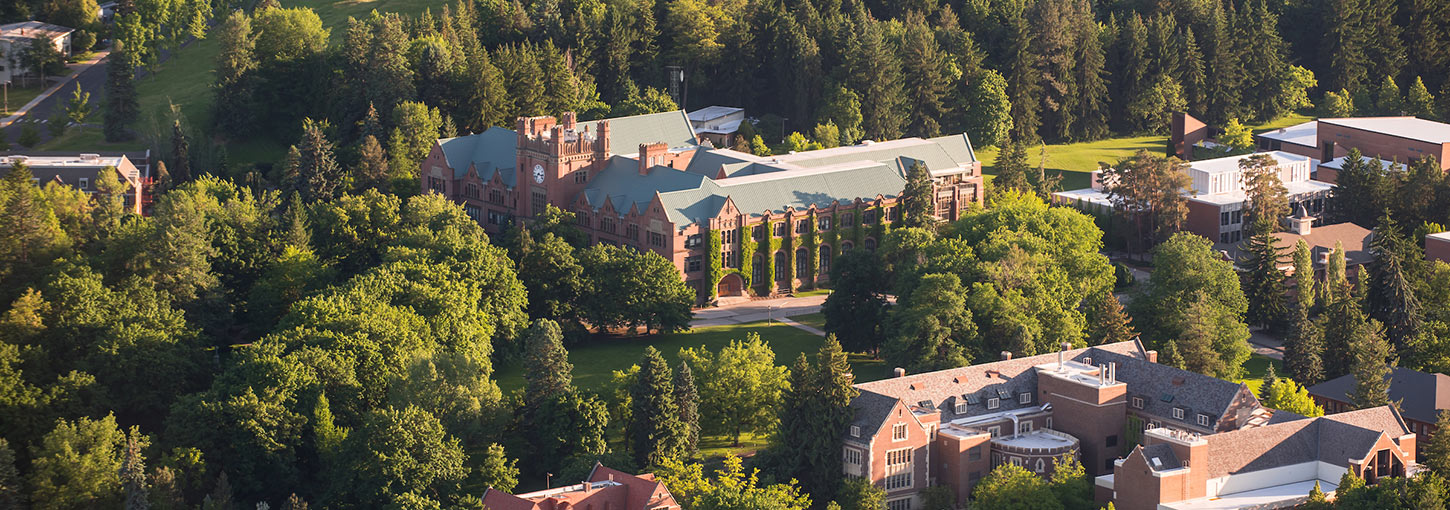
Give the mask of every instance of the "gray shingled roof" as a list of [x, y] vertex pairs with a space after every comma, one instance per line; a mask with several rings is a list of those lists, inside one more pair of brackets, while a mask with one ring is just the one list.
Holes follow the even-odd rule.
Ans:
[[[898, 398], [909, 406], [928, 400], [940, 411], [942, 422], [968, 417], [1042, 405], [1037, 398], [1037, 374], [1032, 370], [1034, 366], [1056, 362], [1057, 352], [1035, 356], [869, 382], [856, 385], [861, 395], [874, 395], [859, 404], [852, 402], [858, 412], [853, 423], [865, 430], [876, 430], [892, 404]], [[1065, 357], [1079, 363], [1090, 357], [1094, 366], [1111, 362], [1116, 364], [1116, 379], [1127, 384], [1130, 396], [1143, 396], [1146, 412], [1170, 418], [1173, 406], [1187, 408], [1184, 422], [1177, 425], [1196, 425], [1196, 413], [1210, 414], [1214, 429], [1243, 389], [1238, 384], [1148, 361], [1136, 342], [1129, 341], [1066, 351]], [[986, 409], [987, 394], [1006, 390], [1012, 398], [1001, 400], [999, 409]], [[969, 394], [978, 396], [977, 404], [969, 404], [965, 413], [956, 414], [955, 403]], [[1017, 396], [1025, 392], [1035, 395], [1030, 404], [1018, 404]], [[1162, 401], [1162, 394], [1173, 395], [1172, 403]]]
[[[652, 200], [656, 192], [665, 193], [683, 190], [698, 190], [707, 180], [703, 176], [662, 166], [652, 167], [647, 175], [639, 175], [639, 161], [621, 156], [613, 156], [583, 192], [585, 201], [596, 209], [602, 207], [607, 196], [615, 210], [621, 214], [627, 213], [636, 204], [642, 212]], [[687, 223], [676, 211], [666, 210], [670, 217], [679, 227]]]
[[[637, 154], [639, 145], [664, 142], [671, 148], [691, 147], [698, 145], [695, 133], [686, 113], [682, 110], [608, 119], [610, 130], [609, 151], [615, 154]], [[586, 125], [590, 131], [597, 133], [599, 120], [579, 123], [581, 131]]]
[[[1174, 452], [1171, 446], [1161, 443], [1141, 448], [1141, 453], [1147, 463], [1149, 468], [1155, 471], [1162, 471], [1174, 469], [1181, 467], [1181, 463]], [[1156, 458], [1159, 462], [1155, 464], [1152, 460]]]
[[[1034, 366], [1056, 362], [1058, 353], [1050, 353], [958, 368], [862, 383], [855, 386], [863, 395], [851, 403], [857, 411], [853, 424], [861, 426], [864, 435], [877, 430], [895, 401], [899, 399], [909, 405], [915, 405], [923, 401], [930, 401], [941, 413], [941, 421], [946, 422], [962, 418], [1042, 405], [1037, 394], [1037, 377]], [[1113, 354], [1129, 359], [1136, 355], [1143, 363], [1147, 363], [1136, 342], [1130, 341], [1066, 351], [1065, 357], [1078, 361], [1087, 356], [1102, 356]], [[956, 413], [956, 402], [970, 394], [978, 398], [975, 404], [969, 403], [965, 413]], [[1006, 391], [1010, 397], [999, 401], [998, 409], [987, 409], [986, 404], [989, 396], [999, 396], [997, 391]], [[1019, 404], [1017, 398], [1022, 392], [1035, 395], [1030, 404]]]
[[[1442, 374], [1425, 373], [1402, 367], [1396, 367], [1390, 377], [1391, 381], [1389, 395], [1391, 401], [1400, 401], [1400, 410], [1406, 418], [1427, 423], [1436, 423], [1440, 409], [1450, 409], [1450, 376]], [[1355, 385], [1354, 376], [1350, 374], [1312, 386], [1308, 390], [1311, 395], [1348, 402]]]
[[1240, 396], [1241, 384], [1182, 370], [1163, 364], [1143, 362], [1133, 358], [1112, 353], [1103, 353], [1094, 357], [1093, 364], [1098, 365], [1109, 362], [1116, 363], [1117, 379], [1128, 384], [1129, 397], [1141, 397], [1144, 401], [1143, 412], [1171, 419], [1173, 408], [1180, 407], [1185, 409], [1184, 420], [1173, 425], [1197, 427], [1196, 413], [1209, 414], [1211, 421], [1209, 427], [1216, 429], [1232, 403]]
[[1310, 419], [1292, 421], [1204, 436], [1208, 449], [1208, 476], [1212, 478], [1234, 474], [1251, 472], [1313, 461], [1318, 461], [1345, 467], [1350, 459], [1362, 459], [1368, 454], [1382, 433], [1394, 438], [1410, 433], [1390, 406], [1375, 408]]
[[951, 157], [960, 162], [971, 162], [976, 161], [975, 153], [968, 136], [964, 133], [961, 134], [949, 135], [929, 139], [930, 141], [935, 142], [943, 148]]
[[485, 181], [490, 180], [495, 171], [502, 171], [500, 177], [506, 186], [514, 187], [516, 179], [517, 135], [515, 131], [500, 127], [491, 127], [484, 132], [476, 134], [438, 140], [448, 165], [454, 169], [454, 179], [459, 178], [466, 174], [470, 165], [475, 165], [480, 178]]

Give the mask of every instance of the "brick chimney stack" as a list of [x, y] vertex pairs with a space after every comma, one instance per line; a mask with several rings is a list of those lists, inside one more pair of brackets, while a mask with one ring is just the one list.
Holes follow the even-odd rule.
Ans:
[[639, 171], [640, 175], [647, 175], [652, 166], [664, 164], [664, 156], [668, 149], [668, 145], [662, 142], [658, 142], [651, 144], [640, 144], [638, 155], [640, 168]]
[[1007, 361], [1012, 359], [1013, 354], [1009, 351], [1001, 351], [1000, 356], [1002, 361]]

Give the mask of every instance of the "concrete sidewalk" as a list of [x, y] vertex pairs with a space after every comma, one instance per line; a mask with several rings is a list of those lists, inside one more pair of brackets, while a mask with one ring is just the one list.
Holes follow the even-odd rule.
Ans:
[[1261, 329], [1250, 327], [1251, 335], [1249, 341], [1250, 345], [1253, 349], [1254, 353], [1262, 355], [1278, 360], [1282, 360], [1284, 353], [1283, 341], [1282, 339], [1271, 336]]
[[[96, 53], [92, 59], [77, 63], [66, 65], [72, 71], [61, 79], [58, 83], [47, 89], [39, 95], [19, 108], [12, 114], [0, 119], [0, 129], [8, 127], [28, 114], [34, 108], [46, 100], [52, 95], [69, 85], [86, 71], [109, 56], [110, 50], [106, 49]], [[99, 96], [92, 91], [93, 98]]]
[[827, 296], [792, 297], [745, 302], [733, 305], [696, 310], [690, 327], [701, 327], [737, 324], [774, 319], [778, 320], [786, 317], [809, 314], [819, 312]]

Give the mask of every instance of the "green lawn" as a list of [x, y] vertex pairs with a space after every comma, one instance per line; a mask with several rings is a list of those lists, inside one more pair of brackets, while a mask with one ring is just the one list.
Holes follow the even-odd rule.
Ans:
[[105, 141], [102, 131], [98, 128], [82, 127], [73, 127], [60, 137], [52, 139], [40, 145], [36, 150], [53, 151], [123, 151], [144, 150], [145, 144], [139, 141], [112, 143]]
[[[179, 105], [188, 121], [195, 126], [206, 126], [211, 122], [209, 109], [213, 95], [212, 88], [215, 59], [220, 50], [219, 45], [214, 38], [207, 38], [190, 44], [174, 52], [170, 59], [158, 65], [153, 73], [138, 80], [137, 85], [142, 120], [137, 124], [137, 130], [144, 138], [152, 126], [167, 125], [156, 120], [166, 118], [170, 103]], [[341, 42], [348, 15], [362, 19], [374, 10], [414, 15], [428, 8], [439, 10], [444, 3], [429, 0], [285, 0], [281, 3], [286, 7], [309, 7], [315, 10], [325, 26], [330, 29], [330, 42], [335, 45]], [[228, 156], [232, 165], [246, 165], [257, 162], [270, 162], [279, 160], [285, 152], [285, 146], [262, 136], [248, 142], [230, 144]]]
[[829, 289], [815, 289], [811, 290], [804, 291], [792, 293], [796, 297], [821, 296], [829, 295], [832, 291]]
[[[11, 113], [17, 110], [36, 97], [45, 90], [44, 87], [33, 87], [23, 88], [12, 86], [8, 88], [8, 97], [5, 102], [9, 107], [9, 111], [4, 111], [0, 116], [7, 116]], [[0, 104], [0, 110], [4, 110], [4, 104]]]
[[817, 328], [818, 329], [825, 330], [825, 316], [820, 312], [790, 317], [789, 318], [799, 323]]
[[[1069, 190], [1090, 187], [1090, 172], [1099, 168], [1099, 162], [1113, 163], [1134, 153], [1141, 149], [1161, 154], [1166, 150], [1167, 136], [1141, 136], [1113, 138], [1095, 141], [1065, 144], [1051, 144], [1046, 146], [1047, 159], [1045, 168], [1050, 171], [1060, 172], [1063, 177], [1060, 189]], [[976, 150], [978, 159], [982, 161], [985, 174], [995, 175], [995, 161], [999, 151], [996, 147]], [[1040, 161], [1040, 149], [1036, 147], [1028, 148], [1029, 162], [1034, 168]]]
[[[689, 332], [635, 337], [601, 336], [583, 344], [570, 346], [570, 361], [574, 364], [573, 381], [576, 386], [587, 391], [597, 391], [607, 386], [614, 370], [624, 370], [638, 362], [645, 347], [651, 345], [662, 352], [670, 363], [677, 363], [680, 348], [697, 348], [703, 345], [712, 352], [716, 352], [732, 340], [744, 340], [749, 333], [758, 333], [776, 352], [775, 364], [789, 366], [801, 352], [811, 355], [819, 349], [823, 338], [791, 326], [778, 323], [757, 322], [748, 324], [697, 328]], [[852, 365], [858, 381], [876, 380], [885, 376], [884, 363], [859, 356], [852, 356]], [[516, 366], [498, 367], [495, 377], [500, 387], [506, 392], [523, 388], [522, 367]]]
[[1264, 373], [1270, 364], [1274, 366], [1276, 374], [1282, 376], [1285, 374], [1282, 362], [1259, 354], [1253, 354], [1251, 357], [1244, 365], [1246, 372], [1245, 378], [1239, 381], [1246, 384], [1256, 395], [1261, 385]]

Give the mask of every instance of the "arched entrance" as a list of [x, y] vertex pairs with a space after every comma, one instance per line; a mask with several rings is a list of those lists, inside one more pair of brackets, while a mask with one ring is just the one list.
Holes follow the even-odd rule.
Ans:
[[743, 280], [738, 273], [731, 272], [722, 277], [718, 285], [717, 290], [719, 297], [726, 297], [743, 296], [744, 288]]

